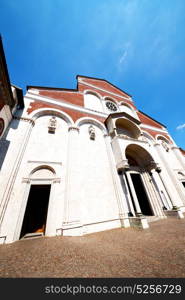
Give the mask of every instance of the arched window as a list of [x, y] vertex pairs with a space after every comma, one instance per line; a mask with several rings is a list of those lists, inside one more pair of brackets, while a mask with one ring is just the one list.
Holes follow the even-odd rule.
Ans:
[[100, 100], [100, 99], [95, 93], [91, 92], [87, 92], [86, 94], [85, 92], [84, 99], [84, 104], [85, 108], [91, 109], [93, 110], [102, 112], [102, 106]]
[[120, 107], [120, 111], [123, 112], [124, 112], [135, 117], [135, 113], [130, 106], [125, 103], [121, 103]]

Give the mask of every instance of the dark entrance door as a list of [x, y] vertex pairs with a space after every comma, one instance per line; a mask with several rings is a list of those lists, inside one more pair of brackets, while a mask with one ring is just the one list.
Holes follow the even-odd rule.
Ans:
[[136, 193], [140, 206], [143, 215], [145, 215], [152, 216], [153, 214], [152, 210], [150, 206], [146, 192], [143, 184], [142, 179], [140, 174], [130, 174], [134, 187]]
[[45, 227], [46, 223], [48, 206], [50, 191], [51, 185], [31, 185], [30, 191], [29, 195], [26, 209], [23, 222], [20, 238], [22, 238], [25, 234], [30, 233], [37, 233], [41, 232], [44, 233], [45, 231]]

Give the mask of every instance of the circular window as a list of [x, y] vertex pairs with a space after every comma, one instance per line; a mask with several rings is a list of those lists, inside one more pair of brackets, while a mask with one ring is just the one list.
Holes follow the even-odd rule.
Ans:
[[117, 106], [112, 102], [108, 101], [106, 102], [106, 106], [109, 110], [113, 111], [117, 111]]
[[2, 135], [4, 128], [4, 121], [1, 117], [0, 119], [0, 137]]

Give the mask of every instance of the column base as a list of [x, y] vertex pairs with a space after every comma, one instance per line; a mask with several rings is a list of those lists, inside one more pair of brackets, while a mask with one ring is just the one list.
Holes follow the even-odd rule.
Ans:
[[61, 229], [57, 229], [57, 233], [60, 233], [56, 235], [71, 236], [79, 236], [83, 235], [83, 227], [80, 221], [76, 220], [78, 221], [66, 222], [62, 224], [62, 228]]
[[6, 236], [0, 236], [0, 244], [5, 244], [6, 240]]
[[142, 216], [138, 217], [133, 217], [129, 218], [130, 224], [132, 227], [137, 227], [143, 229], [148, 229], [149, 227], [148, 222], [146, 218]]
[[126, 228], [130, 227], [130, 223], [129, 218], [120, 218], [121, 223], [121, 227]]
[[173, 217], [180, 218], [180, 219], [184, 218], [183, 212], [179, 209], [172, 209], [174, 210], [170, 210], [164, 211], [164, 212], [167, 217]]
[[184, 214], [185, 212], [185, 206], [180, 206], [179, 208]]

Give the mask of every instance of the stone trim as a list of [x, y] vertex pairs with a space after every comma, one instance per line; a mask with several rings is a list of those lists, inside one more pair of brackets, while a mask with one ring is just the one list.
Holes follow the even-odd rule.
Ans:
[[23, 117], [13, 116], [13, 119], [27, 122], [31, 123], [34, 127], [35, 124], [35, 121], [29, 118]]

